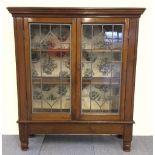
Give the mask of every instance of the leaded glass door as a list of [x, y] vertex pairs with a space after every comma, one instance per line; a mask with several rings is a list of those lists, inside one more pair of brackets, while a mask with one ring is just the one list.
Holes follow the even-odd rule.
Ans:
[[74, 45], [74, 33], [76, 34], [75, 30], [75, 25], [74, 20], [70, 18], [64, 19], [66, 18], [54, 18], [44, 19], [42, 18], [36, 19], [28, 19], [27, 29], [29, 46], [29, 62], [30, 66], [29, 67], [31, 71], [30, 76], [29, 74], [31, 88], [29, 96], [30, 96], [29, 100], [31, 103], [30, 112], [32, 115], [32, 119], [57, 119], [55, 120], [64, 119], [71, 119], [72, 108], [71, 104], [74, 97], [74, 89], [75, 87], [73, 81], [75, 76], [73, 71], [75, 65], [73, 65], [75, 56]]
[[126, 59], [127, 53], [126, 53], [128, 34], [128, 20], [121, 18], [114, 19], [108, 18], [46, 18], [27, 18], [25, 24], [26, 35], [25, 36], [26, 42], [25, 49], [30, 52], [26, 56], [26, 63], [30, 65], [26, 66], [28, 88], [27, 86], [28, 100], [29, 118], [36, 120], [95, 120], [118, 120], [124, 117], [124, 110], [126, 67]]
[[[81, 38], [79, 40], [80, 46], [78, 52], [80, 51], [79, 58], [79, 64], [81, 69], [80, 74], [79, 83], [81, 87], [80, 100], [79, 98], [80, 104], [80, 114], [81, 119], [87, 120], [92, 119], [92, 120], [101, 118], [101, 120], [108, 119], [119, 119], [123, 118], [123, 106], [122, 102], [124, 94], [123, 89], [124, 85], [122, 85], [123, 79], [125, 75], [123, 75], [126, 66], [124, 60], [126, 54], [124, 42], [125, 36], [125, 31], [127, 28], [125, 22], [125, 20], [117, 19], [114, 21], [109, 18], [105, 19], [100, 18], [96, 19], [92, 18], [79, 19], [80, 25], [78, 29], [81, 34]], [[124, 68], [121, 67], [124, 62]]]

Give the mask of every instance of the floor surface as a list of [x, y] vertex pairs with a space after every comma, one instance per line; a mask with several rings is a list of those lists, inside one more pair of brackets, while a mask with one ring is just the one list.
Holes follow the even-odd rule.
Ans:
[[122, 139], [120, 139], [115, 136], [87, 135], [89, 136], [83, 135], [47, 135], [49, 136], [38, 135], [29, 139], [29, 149], [26, 151], [21, 151], [20, 147], [19, 138], [17, 135], [3, 135], [2, 138], [2, 155], [153, 155], [153, 137], [151, 136], [134, 136], [133, 138], [131, 152], [123, 152], [122, 149]]

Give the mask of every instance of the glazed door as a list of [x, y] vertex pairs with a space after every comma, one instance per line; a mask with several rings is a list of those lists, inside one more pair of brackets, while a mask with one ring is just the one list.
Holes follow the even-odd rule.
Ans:
[[76, 27], [74, 19], [70, 18], [29, 18], [25, 20], [25, 25], [26, 35], [25, 33], [26, 41], [26, 54], [27, 74], [28, 86], [27, 90], [28, 94], [29, 110], [29, 119], [36, 120], [71, 120], [72, 114], [72, 108], [75, 107], [71, 105], [75, 99], [75, 87], [74, 83], [75, 79], [75, 54], [76, 50], [75, 45], [76, 32], [75, 29]]
[[79, 112], [77, 115], [80, 120], [120, 120], [124, 118], [124, 109], [125, 89], [125, 85], [126, 59], [126, 49], [127, 45], [128, 21], [127, 19], [119, 18], [114, 19], [108, 18], [83, 18], [78, 20], [78, 34], [80, 34], [80, 38], [78, 38], [78, 46], [77, 55], [78, 53], [77, 61], [79, 69], [78, 72], [78, 88], [80, 91], [78, 99], [79, 107]]

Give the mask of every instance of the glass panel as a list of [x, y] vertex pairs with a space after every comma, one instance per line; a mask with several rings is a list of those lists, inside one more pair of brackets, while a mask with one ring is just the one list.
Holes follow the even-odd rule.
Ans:
[[113, 48], [115, 49], [119, 49], [122, 47], [122, 43], [123, 39], [122, 41], [123, 37], [122, 30], [122, 26], [120, 25], [114, 25], [113, 39]]
[[82, 29], [82, 43], [81, 52], [82, 50], [81, 57], [81, 69], [82, 67], [81, 74], [81, 89], [82, 87], [81, 94], [81, 112], [91, 114], [89, 113], [104, 114], [115, 114], [119, 113], [120, 99], [120, 89], [121, 73], [122, 55], [123, 25], [109, 24], [83, 24]]
[[32, 81], [34, 81], [32, 87], [32, 94], [33, 106], [34, 110], [37, 108], [41, 108], [42, 106], [42, 94], [41, 87], [41, 83], [40, 79], [34, 79], [33, 77]]
[[71, 70], [70, 66], [71, 62], [71, 24], [54, 24], [34, 23], [30, 23], [30, 35], [31, 37], [30, 41], [31, 61], [31, 65], [32, 87], [32, 111], [35, 112], [71, 112]]
[[92, 43], [91, 45], [92, 39], [92, 26], [90, 25], [83, 25], [83, 31], [82, 44], [83, 49], [91, 49], [92, 47]]

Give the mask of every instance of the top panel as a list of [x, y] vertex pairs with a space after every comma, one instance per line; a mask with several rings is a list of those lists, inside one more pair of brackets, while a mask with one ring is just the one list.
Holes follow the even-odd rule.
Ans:
[[59, 16], [64, 17], [97, 17], [95, 16], [104, 17], [115, 17], [140, 17], [140, 15], [144, 12], [145, 8], [63, 8], [53, 7], [55, 8], [47, 7], [7, 7], [8, 11], [15, 17], [61, 17]]

